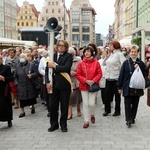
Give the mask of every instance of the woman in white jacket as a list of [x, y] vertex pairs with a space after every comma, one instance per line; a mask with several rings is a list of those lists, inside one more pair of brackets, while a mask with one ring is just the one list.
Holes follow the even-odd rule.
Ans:
[[113, 116], [118, 116], [122, 113], [119, 112], [121, 111], [120, 107], [121, 97], [119, 93], [118, 92], [117, 85], [116, 85], [119, 75], [121, 67], [121, 66], [126, 59], [122, 53], [121, 52], [121, 46], [119, 42], [117, 41], [112, 41], [109, 46], [111, 51], [111, 55], [109, 57], [105, 62], [106, 66], [106, 76], [105, 74], [106, 80], [106, 84], [105, 93], [107, 96], [105, 103], [105, 113], [104, 111], [103, 116], [107, 116], [110, 112], [111, 114], [111, 106], [110, 104], [113, 100], [114, 94], [115, 96], [115, 113], [114, 111]]

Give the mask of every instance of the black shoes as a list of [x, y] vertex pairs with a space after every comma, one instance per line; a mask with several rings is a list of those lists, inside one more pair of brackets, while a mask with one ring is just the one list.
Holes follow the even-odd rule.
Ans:
[[121, 114], [119, 113], [114, 112], [112, 116], [115, 116], [113, 117], [118, 116]]
[[103, 115], [104, 116], [108, 116], [109, 113], [108, 112], [104, 112]]
[[131, 124], [135, 124], [135, 120], [133, 118], [131, 121]]
[[12, 106], [16, 105], [15, 104], [15, 102], [12, 102]]
[[126, 124], [128, 127], [129, 129], [131, 126], [131, 121], [127, 121]]
[[34, 114], [35, 113], [35, 109], [31, 109], [31, 114]]
[[12, 127], [12, 121], [10, 121], [12, 120], [8, 121], [8, 127]]
[[67, 132], [68, 131], [67, 128], [61, 128], [62, 132]]
[[22, 112], [19, 116], [19, 118], [21, 118], [25, 116], [25, 111], [23, 114]]
[[50, 117], [50, 112], [48, 112], [47, 117]]
[[48, 132], [52, 132], [58, 129], [60, 127], [50, 127], [49, 129], [48, 127]]

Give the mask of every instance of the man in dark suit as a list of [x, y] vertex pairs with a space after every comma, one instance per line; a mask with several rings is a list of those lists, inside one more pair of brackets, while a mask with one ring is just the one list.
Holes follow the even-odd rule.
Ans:
[[[58, 129], [59, 127], [58, 118], [59, 106], [59, 102], [60, 104], [60, 112], [61, 110], [60, 119], [60, 124], [62, 132], [67, 132], [67, 122], [68, 110], [69, 100], [71, 89], [71, 85], [69, 81], [66, 79], [71, 76], [66, 76], [70, 74], [70, 70], [72, 65], [72, 59], [73, 59], [71, 54], [67, 53], [69, 46], [67, 42], [63, 40], [61, 40], [57, 42], [57, 51], [54, 55], [54, 62], [48, 62], [47, 64], [46, 73], [46, 77], [45, 75], [47, 90], [52, 90], [52, 94], [50, 94], [50, 100], [49, 104], [50, 112], [50, 123], [51, 127], [48, 130], [48, 132], [51, 132]], [[50, 82], [48, 82], [48, 68], [53, 68], [53, 77], [52, 75], [53, 80], [53, 84], [52, 86]]]

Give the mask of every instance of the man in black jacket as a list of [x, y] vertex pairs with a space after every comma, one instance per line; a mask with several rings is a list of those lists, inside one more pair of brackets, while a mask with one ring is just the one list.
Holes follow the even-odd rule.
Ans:
[[[49, 108], [50, 110], [50, 122], [51, 126], [48, 130], [48, 132], [51, 132], [58, 129], [59, 127], [58, 118], [59, 106], [59, 102], [60, 104], [60, 112], [61, 110], [60, 119], [60, 124], [62, 132], [67, 132], [67, 124], [68, 108], [69, 100], [71, 89], [71, 84], [69, 81], [70, 74], [70, 70], [72, 65], [72, 55], [68, 53], [67, 53], [69, 46], [67, 42], [63, 40], [61, 40], [57, 42], [57, 51], [54, 55], [54, 62], [48, 62], [47, 65], [45, 78], [46, 80], [47, 91], [52, 90], [52, 94], [50, 94]], [[53, 73], [52, 77], [53, 81], [53, 85], [51, 85], [51, 83], [48, 78], [48, 68], [53, 68]]]

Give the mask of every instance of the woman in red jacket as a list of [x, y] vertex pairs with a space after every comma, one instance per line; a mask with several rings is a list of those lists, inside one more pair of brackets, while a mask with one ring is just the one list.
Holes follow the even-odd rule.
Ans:
[[[82, 61], [79, 64], [77, 68], [77, 71], [76, 76], [79, 81], [79, 88], [81, 91], [83, 102], [83, 109], [84, 123], [83, 128], [87, 128], [89, 125], [89, 113], [91, 116], [91, 122], [94, 123], [95, 123], [95, 119], [94, 114], [95, 110], [95, 106], [96, 92], [89, 92], [88, 89], [88, 85], [93, 85], [94, 83], [98, 83], [102, 76], [102, 71], [99, 62], [92, 56], [94, 56], [94, 52], [92, 48], [90, 47], [86, 47], [83, 51], [83, 55], [84, 57]], [[90, 113], [89, 110], [89, 105], [90, 107]]]

